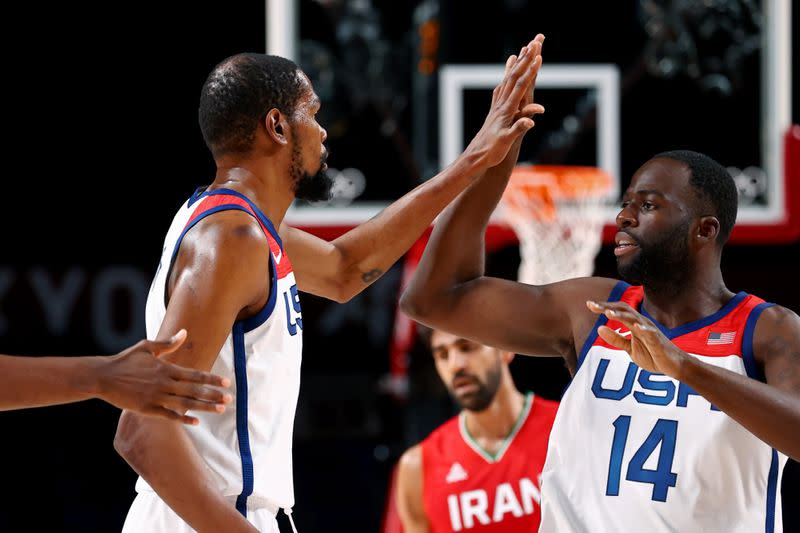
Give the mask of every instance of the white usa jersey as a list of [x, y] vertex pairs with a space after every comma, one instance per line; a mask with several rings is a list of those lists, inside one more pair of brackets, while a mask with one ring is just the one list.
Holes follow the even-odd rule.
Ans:
[[[269, 244], [270, 270], [270, 291], [267, 304], [256, 316], [235, 323], [210, 371], [231, 380], [234, 399], [223, 414], [192, 412], [201, 422], [196, 426], [185, 426], [186, 431], [208, 466], [216, 486], [223, 495], [235, 500], [237, 509], [246, 517], [246, 509], [264, 506], [290, 508], [293, 504], [292, 440], [295, 412], [299, 391], [302, 342], [302, 317], [295, 279], [289, 259], [283, 250], [281, 240], [272, 223], [248, 198], [233, 190], [220, 189], [208, 192], [197, 191], [177, 213], [167, 234], [161, 261], [147, 300], [146, 321], [148, 338], [155, 337], [166, 314], [165, 295], [170, 268], [184, 236], [197, 222], [220, 211], [239, 210], [252, 215], [263, 230]], [[137, 492], [153, 491], [143, 479], [138, 478]]]
[[[601, 315], [579, 354], [577, 371], [563, 398], [552, 431], [542, 479], [542, 516], [540, 532], [704, 532], [782, 532], [780, 481], [786, 457], [753, 435], [691, 388], [669, 377], [638, 368], [626, 353], [604, 342], [595, 331], [602, 324], [625, 335], [630, 333], [624, 325]], [[688, 353], [709, 364], [757, 379], [763, 379], [753, 356], [753, 333], [760, 313], [772, 304], [742, 292], [711, 316], [671, 329], [658, 324], [642, 307], [643, 289], [620, 282], [611, 293], [609, 301], [624, 301], [652, 320], [671, 341]]]

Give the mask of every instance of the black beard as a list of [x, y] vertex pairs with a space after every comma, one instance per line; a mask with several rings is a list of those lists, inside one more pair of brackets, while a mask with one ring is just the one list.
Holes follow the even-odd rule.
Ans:
[[[497, 366], [488, 372], [486, 383], [476, 379], [478, 390], [474, 393], [468, 396], [460, 398], [453, 396], [456, 402], [464, 409], [474, 412], [482, 412], [488, 408], [496, 395], [499, 388], [501, 377], [501, 368], [499, 360]], [[455, 377], [460, 377], [457, 373]]]
[[332, 195], [333, 180], [323, 168], [327, 154], [320, 156], [320, 169], [314, 174], [308, 174], [302, 170], [299, 147], [295, 147], [292, 154], [292, 165], [290, 170], [294, 186], [294, 192], [297, 199], [313, 202], [330, 200]]
[[678, 291], [689, 274], [689, 254], [687, 236], [690, 220], [687, 219], [657, 241], [648, 243], [637, 239], [639, 249], [635, 252], [635, 256], [625, 263], [617, 259], [618, 274], [627, 282], [636, 285], [643, 285], [662, 292], [673, 293]]

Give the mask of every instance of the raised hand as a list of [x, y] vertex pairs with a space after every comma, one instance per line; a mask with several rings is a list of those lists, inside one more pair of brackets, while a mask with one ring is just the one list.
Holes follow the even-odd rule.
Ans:
[[204, 411], [222, 413], [232, 396], [210, 386], [230, 387], [230, 380], [203, 371], [181, 367], [159, 359], [163, 355], [174, 352], [181, 346], [186, 338], [186, 330], [181, 330], [168, 341], [154, 341], [144, 340], [116, 355], [109, 358], [99, 369], [100, 397], [117, 407], [147, 415], [176, 420], [193, 425], [200, 422], [197, 418], [183, 414], [187, 410]]
[[617, 321], [625, 325], [630, 331], [630, 336], [624, 336], [606, 326], [598, 327], [598, 333], [607, 343], [628, 353], [635, 364], [648, 371], [661, 373], [680, 380], [681, 363], [689, 356], [664, 336], [658, 328], [648, 319], [639, 313], [626, 303], [620, 302], [605, 302], [601, 303], [588, 301], [586, 306], [594, 313], [603, 314], [611, 320]]
[[533, 102], [533, 87], [542, 63], [541, 52], [544, 37], [540, 34], [523, 48], [518, 56], [511, 55], [507, 60], [504, 78], [494, 90], [490, 110], [483, 125], [464, 152], [477, 158], [485, 168], [493, 167], [502, 161], [515, 141], [535, 125], [532, 116], [544, 112], [544, 107]]

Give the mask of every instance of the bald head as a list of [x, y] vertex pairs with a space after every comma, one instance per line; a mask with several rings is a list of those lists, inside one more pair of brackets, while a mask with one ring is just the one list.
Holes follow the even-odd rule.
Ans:
[[245, 53], [229, 57], [217, 65], [207, 78], [201, 92], [198, 117], [200, 126], [205, 142], [215, 157], [232, 153], [247, 153], [252, 146], [259, 123], [264, 120], [269, 110], [275, 108], [287, 116], [291, 116], [304, 87], [299, 67], [293, 62], [282, 57], [251, 53]]

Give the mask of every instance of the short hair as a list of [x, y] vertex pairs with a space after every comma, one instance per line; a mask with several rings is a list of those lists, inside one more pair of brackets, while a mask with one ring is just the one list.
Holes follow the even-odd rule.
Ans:
[[218, 64], [208, 76], [201, 90], [198, 114], [200, 128], [207, 146], [215, 156], [230, 153], [245, 153], [251, 149], [259, 123], [263, 121], [270, 109], [275, 108], [288, 116], [292, 116], [303, 88], [298, 67], [293, 61], [277, 56], [252, 53], [244, 53], [229, 57]]
[[689, 182], [700, 195], [700, 204], [703, 210], [709, 210], [720, 221], [720, 230], [716, 240], [720, 246], [728, 240], [736, 220], [738, 207], [738, 192], [734, 181], [727, 169], [710, 157], [697, 152], [686, 150], [676, 150], [660, 153], [654, 158], [667, 158], [682, 162], [688, 167], [691, 173]]

